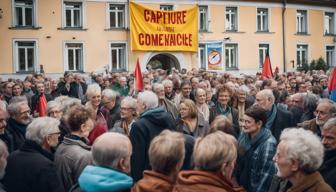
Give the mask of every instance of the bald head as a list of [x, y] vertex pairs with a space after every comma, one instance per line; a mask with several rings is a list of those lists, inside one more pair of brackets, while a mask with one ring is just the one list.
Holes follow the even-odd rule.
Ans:
[[128, 137], [122, 134], [109, 132], [104, 134], [97, 138], [92, 147], [92, 155], [94, 163], [99, 166], [108, 167], [119, 170], [125, 172], [130, 172], [130, 158], [132, 150], [131, 142]]
[[296, 93], [291, 96], [291, 97], [293, 105], [298, 107], [303, 108], [303, 102], [304, 94], [300, 93]]
[[275, 98], [271, 89], [266, 89], [259, 91], [256, 95], [256, 103], [263, 108], [268, 111], [271, 110], [273, 103], [274, 105]]

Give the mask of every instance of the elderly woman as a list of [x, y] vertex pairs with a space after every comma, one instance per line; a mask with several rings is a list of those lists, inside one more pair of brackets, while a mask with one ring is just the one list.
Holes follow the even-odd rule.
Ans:
[[205, 90], [201, 88], [197, 88], [195, 92], [195, 96], [196, 104], [198, 110], [203, 116], [206, 121], [209, 121], [209, 114], [210, 116], [209, 108], [206, 102], [206, 92]]
[[247, 191], [256, 192], [262, 192], [267, 191], [271, 184], [272, 176], [276, 173], [276, 169], [274, 163], [272, 162], [272, 158], [275, 154], [276, 150], [276, 140], [272, 135], [270, 130], [265, 127], [267, 119], [266, 112], [261, 106], [257, 105], [253, 105], [245, 112], [244, 119], [242, 126], [242, 133], [239, 137], [238, 144], [238, 156], [237, 167], [238, 165], [237, 173], [238, 181]]
[[241, 126], [241, 122], [243, 121], [243, 119], [245, 112], [253, 103], [247, 101], [247, 98], [248, 92], [245, 87], [240, 86], [236, 91], [234, 95], [233, 103], [232, 107], [236, 109], [238, 112], [239, 119], [239, 123]]
[[177, 178], [176, 185], [173, 191], [176, 192], [187, 192], [191, 191], [196, 192], [202, 192], [206, 191], [217, 192], [227, 192], [244, 191], [243, 189], [234, 185], [232, 181], [232, 175], [234, 168], [237, 156], [237, 149], [234, 143], [235, 141], [234, 137], [231, 136], [220, 131], [218, 131], [208, 135], [203, 138], [198, 138], [195, 143], [194, 148], [193, 155], [195, 170], [181, 171]]
[[62, 179], [62, 184], [64, 187], [65, 191], [69, 191], [70, 188], [77, 182], [78, 178], [82, 171], [87, 165], [91, 164], [91, 156], [89, 142], [87, 138], [94, 126], [93, 120], [91, 119], [92, 113], [82, 105], [76, 105], [69, 109], [67, 116], [67, 123], [70, 130], [70, 134], [66, 135], [61, 143], [57, 149], [55, 155], [55, 164], [58, 172]]
[[179, 106], [181, 101], [185, 99], [190, 99], [191, 89], [192, 91], [191, 82], [188, 80], [186, 80], [182, 82], [180, 88], [181, 86], [181, 92], [177, 95], [175, 96], [174, 101], [175, 105], [178, 106]]
[[102, 112], [99, 107], [100, 107], [101, 99], [101, 89], [99, 85], [97, 84], [92, 84], [88, 86], [86, 94], [87, 96], [88, 101], [85, 105], [92, 113], [92, 118], [94, 121], [95, 126], [93, 130], [91, 131], [89, 136], [88, 138], [90, 142], [90, 144], [94, 144], [93, 143], [97, 137], [104, 133], [108, 130], [107, 122]]
[[50, 117], [55, 118], [59, 120], [61, 119], [63, 114], [62, 109], [61, 103], [60, 103], [57, 101], [52, 100], [47, 103], [47, 115]]
[[217, 101], [215, 106], [211, 107], [210, 112], [210, 116], [209, 121], [210, 123], [214, 120], [217, 115], [223, 115], [227, 117], [232, 121], [234, 129], [235, 129], [235, 135], [239, 135], [240, 131], [239, 126], [239, 118], [238, 111], [235, 109], [229, 106], [228, 104], [230, 101], [231, 96], [232, 98], [233, 93], [232, 89], [227, 85], [222, 85], [217, 88], [216, 97], [217, 95]]
[[319, 138], [310, 131], [302, 129], [303, 128], [297, 129], [292, 128], [290, 129], [285, 129], [282, 133], [280, 137], [280, 142], [277, 148], [277, 152], [273, 159], [278, 169], [277, 175], [281, 178], [289, 180], [292, 186], [286, 191], [297, 192], [313, 192], [317, 191], [330, 192], [334, 191], [324, 180], [320, 173], [319, 174], [318, 169], [321, 165], [323, 161], [324, 149], [322, 144]]
[[23, 146], [8, 157], [5, 178], [4, 176], [3, 182], [6, 188], [6, 191], [25, 191], [29, 192], [38, 191], [44, 191], [53, 192], [64, 191], [63, 187], [56, 171], [53, 159], [52, 151], [57, 146], [58, 142], [59, 131], [58, 126], [60, 122], [56, 119], [48, 117], [40, 117], [33, 120], [28, 127], [25, 135], [26, 139]]
[[144, 178], [138, 181], [133, 187], [132, 192], [158, 192], [156, 191], [165, 192], [172, 192], [178, 173], [182, 166], [185, 154], [185, 148], [180, 146], [184, 146], [184, 138], [181, 133], [173, 132], [165, 130], [158, 136], [154, 138], [150, 145], [149, 150], [149, 159], [152, 169], [151, 171], [148, 170], [144, 171]]
[[208, 133], [209, 129], [209, 125], [207, 121], [206, 121], [201, 113], [199, 113], [195, 104], [192, 100], [188, 99], [183, 99], [185, 100], [181, 101], [179, 109], [180, 109], [180, 119], [177, 120], [177, 130], [189, 135], [191, 135], [195, 137], [202, 137], [206, 135]]
[[131, 128], [132, 123], [134, 122], [137, 116], [136, 109], [136, 99], [133, 98], [128, 96], [129, 97], [126, 97], [121, 101], [120, 114], [121, 119], [115, 122], [114, 127], [109, 131], [114, 132], [118, 132], [126, 135], [129, 136]]

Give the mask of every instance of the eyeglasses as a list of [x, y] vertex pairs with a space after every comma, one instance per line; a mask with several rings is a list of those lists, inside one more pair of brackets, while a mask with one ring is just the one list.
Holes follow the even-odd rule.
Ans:
[[58, 135], [58, 136], [62, 133], [60, 132], [54, 132], [56, 133], [51, 133], [47, 135], [49, 136]]

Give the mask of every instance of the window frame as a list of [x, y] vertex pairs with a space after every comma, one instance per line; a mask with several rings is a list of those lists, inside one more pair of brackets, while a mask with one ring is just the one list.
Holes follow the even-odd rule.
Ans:
[[16, 13], [17, 15], [16, 8], [16, 1], [14, 0], [12, 0], [12, 27], [15, 28], [36, 28], [38, 25], [38, 20], [37, 15], [38, 17], [37, 11], [38, 11], [37, 7], [38, 3], [38, 0], [32, 0], [33, 5], [32, 6], [32, 25], [21, 25], [23, 26], [18, 25], [17, 18]]
[[[237, 32], [239, 30], [238, 13], [239, 11], [237, 6], [226, 6], [225, 9], [225, 15], [224, 19], [225, 25], [225, 31], [230, 32]], [[235, 9], [235, 20], [236, 18], [234, 25], [235, 26], [234, 29], [228, 29], [227, 22], [226, 20], [227, 14], [234, 15], [229, 13], [228, 14], [228, 9]], [[230, 27], [232, 26], [231, 23], [233, 21], [228, 21], [230, 22]], [[232, 16], [231, 19], [232, 20]]]
[[[299, 61], [297, 55], [298, 57], [299, 46], [303, 46], [306, 47], [306, 58], [307, 62], [306, 60], [307, 63], [305, 64], [309, 65], [309, 45], [307, 44], [297, 44], [296, 47], [296, 68], [300, 69], [301, 68], [302, 68], [304, 63], [300, 63], [301, 64], [299, 67], [299, 62], [297, 61]], [[302, 56], [301, 53], [300, 56]]]
[[[64, 58], [64, 71], [79, 72], [85, 72], [85, 45], [83, 41], [64, 41], [64, 52], [63, 50]], [[68, 45], [72, 45], [70, 44], [81, 44], [81, 48], [82, 54], [81, 53], [82, 58], [81, 63], [82, 67], [81, 71], [80, 69], [75, 70], [71, 70], [69, 69], [68, 54]]]
[[[127, 27], [127, 5], [123, 3], [122, 4], [120, 3], [108, 3], [107, 8], [107, 16], [108, 24], [107, 28], [112, 29], [126, 29]], [[122, 12], [123, 14], [123, 23], [122, 25], [124, 26], [118, 27], [119, 26], [112, 27], [111, 24], [111, 18], [110, 20], [112, 12], [115, 12], [117, 16], [116, 19], [117, 22], [118, 20], [118, 15], [117, 13], [121, 11], [116, 10], [112, 11], [111, 8], [111, 6], [122, 6], [123, 8]]]
[[[124, 55], [125, 65], [124, 63], [125, 67], [125, 71], [128, 71], [128, 43], [124, 41], [111, 41], [108, 43], [109, 49], [109, 69], [112, 71], [118, 71], [123, 69], [122, 67], [121, 69], [121, 64], [117, 62], [117, 69], [113, 68], [112, 63], [112, 49], [113, 51], [114, 47], [112, 47], [112, 45], [116, 45], [116, 48], [118, 48], [117, 45], [119, 45], [123, 46], [123, 47], [125, 51]], [[118, 57], [118, 54], [117, 55]]]
[[160, 5], [159, 9], [162, 11], [174, 11], [174, 7], [175, 9], [174, 5], [170, 4], [160, 4], [159, 7]]
[[[308, 10], [300, 9], [299, 8], [296, 12], [296, 33], [299, 34], [308, 34]], [[303, 24], [299, 21], [298, 17], [298, 13], [301, 12], [299, 13], [304, 13], [306, 14], [302, 16], [304, 20], [304, 26], [303, 26], [299, 24]], [[301, 27], [305, 27], [305, 30], [301, 29]]]
[[[208, 6], [204, 5], [199, 5], [199, 31], [201, 32], [205, 32], [209, 31], [209, 11]], [[205, 25], [204, 29], [202, 28], [201, 27], [201, 21], [202, 13], [203, 13], [204, 17]], [[206, 12], [201, 12], [201, 8], [205, 8], [205, 11]]]
[[[36, 39], [13, 39], [13, 66], [13, 73], [27, 73], [36, 72], [38, 69], [38, 62], [39, 64], [38, 57], [38, 40]], [[33, 49], [34, 47], [34, 56], [33, 71], [26, 70], [22, 71], [19, 68], [19, 61], [18, 50], [19, 48], [18, 43], [20, 42], [33, 42], [34, 44]], [[27, 58], [24, 59], [27, 60]], [[26, 55], [25, 57], [27, 57]], [[26, 67], [27, 69], [27, 66]]]
[[[326, 45], [325, 48], [325, 60], [326, 62], [330, 67], [335, 66], [336, 62], [335, 64], [336, 60], [336, 46], [333, 44], [329, 44], [331, 45]], [[331, 50], [332, 55], [331, 60], [332, 58], [331, 64], [328, 63], [328, 52], [331, 52], [329, 51], [328, 51], [328, 47], [333, 47], [332, 52]]]
[[[260, 70], [263, 66], [263, 64], [267, 51], [268, 48], [268, 52], [270, 56], [271, 55], [270, 51], [271, 47], [270, 43], [259, 43], [258, 46], [258, 58], [259, 62], [258, 67]], [[265, 49], [263, 49], [263, 53], [264, 55], [263, 60], [260, 60], [260, 53], [261, 45], [267, 45], [268, 47], [265, 51]]]
[[[257, 7], [256, 12], [256, 28], [257, 30], [255, 31], [260, 32], [269, 32], [270, 30], [270, 9], [265, 7]], [[259, 10], [266, 10], [267, 14], [266, 12], [266, 22], [267, 26], [266, 29], [262, 28], [264, 29], [259, 29], [258, 26], [259, 26], [258, 23], [258, 17], [260, 17]], [[262, 26], [264, 26], [263, 24]]]
[[[327, 35], [335, 35], [336, 33], [335, 34], [336, 29], [335, 28], [336, 24], [335, 19], [335, 12], [330, 12], [332, 11], [328, 12], [326, 12], [328, 11], [324, 12], [324, 33], [322, 34]], [[329, 33], [327, 33], [326, 18], [327, 14], [332, 14], [333, 18], [332, 16], [332, 26], [329, 26], [329, 31], [330, 29]]]
[[[207, 53], [206, 44], [208, 43], [199, 43], [198, 48], [198, 60], [199, 68], [203, 68], [206, 69], [207, 71]], [[202, 61], [201, 56], [202, 57], [201, 51], [203, 50], [203, 61]], [[203, 62], [204, 62], [204, 67], [202, 66], [202, 62]]]
[[[84, 29], [85, 23], [85, 2], [82, 0], [62, 0], [62, 28], [65, 29]], [[67, 21], [66, 13], [67, 7], [66, 3], [77, 4], [75, 3], [81, 4], [80, 11], [80, 26], [67, 26], [66, 19]], [[72, 23], [75, 21], [71, 20], [71, 24]], [[71, 15], [73, 15], [73, 10], [72, 13]]]
[[[239, 70], [239, 44], [234, 42], [226, 43], [224, 45], [224, 53], [225, 69], [228, 70]], [[236, 54], [235, 55], [236, 66], [232, 67], [229, 67], [229, 66], [226, 61], [227, 61], [227, 58], [226, 53], [228, 45], [231, 46], [233, 46], [234, 49], [232, 50], [235, 50]], [[230, 58], [229, 59], [230, 61]]]

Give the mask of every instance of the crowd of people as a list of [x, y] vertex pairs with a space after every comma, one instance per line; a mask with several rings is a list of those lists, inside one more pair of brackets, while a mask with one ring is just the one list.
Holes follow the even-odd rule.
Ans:
[[207, 191], [212, 192], [286, 192], [331, 192], [336, 190], [336, 103], [329, 99], [328, 85], [328, 73], [321, 71], [275, 73], [273, 79], [262, 79], [260, 74], [236, 76], [228, 73], [224, 74], [197, 69], [179, 71], [173, 68], [169, 73], [162, 69], [151, 69], [143, 73], [143, 91], [135, 91], [133, 74], [126, 72], [95, 74], [65, 73], [62, 78], [53, 79], [43, 74], [27, 75], [24, 80], [14, 79], [1, 80], [0, 93], [0, 191], [15, 192], [75, 191], [98, 192], [106, 191], [163, 192]]

